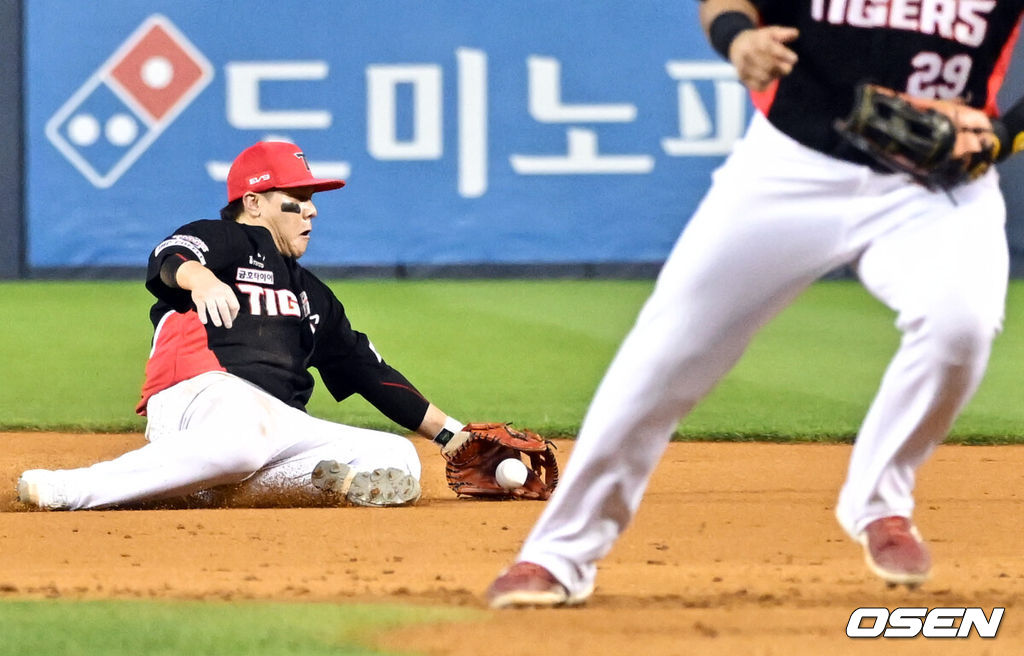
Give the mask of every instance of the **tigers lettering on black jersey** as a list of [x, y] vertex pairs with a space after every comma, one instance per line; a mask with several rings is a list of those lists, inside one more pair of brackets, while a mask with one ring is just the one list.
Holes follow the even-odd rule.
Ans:
[[[358, 392], [399, 424], [415, 430], [425, 413], [427, 402], [406, 378], [383, 361], [365, 334], [352, 329], [343, 306], [328, 286], [294, 260], [280, 255], [268, 229], [221, 220], [204, 220], [187, 224], [156, 246], [150, 256], [146, 286], [158, 299], [150, 311], [155, 333], [138, 410], [143, 415], [150, 396], [174, 384], [208, 371], [227, 371], [250, 382], [293, 407], [304, 409], [314, 386], [308, 368], [316, 367], [329, 390], [339, 400]], [[160, 268], [169, 257], [199, 261], [235, 291], [241, 309], [231, 329], [201, 323], [188, 291], [167, 286], [160, 278]]]
[[832, 126], [835, 119], [847, 114], [853, 101], [853, 90], [860, 81], [874, 83], [925, 98], [961, 99], [971, 106], [985, 109], [991, 116], [997, 116], [996, 96], [1003, 81], [1019, 30], [1024, 0], [755, 0], [764, 24], [791, 26], [800, 29], [800, 36], [789, 45], [800, 58], [793, 71], [763, 93], [754, 93], [754, 102], [776, 127], [810, 148], [860, 162], [860, 155], [846, 150]]

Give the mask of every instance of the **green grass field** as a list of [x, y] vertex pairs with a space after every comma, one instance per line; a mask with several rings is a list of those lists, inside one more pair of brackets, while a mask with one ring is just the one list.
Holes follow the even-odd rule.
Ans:
[[328, 656], [385, 656], [395, 653], [372, 650], [365, 646], [367, 636], [407, 624], [455, 620], [472, 616], [474, 611], [420, 608], [405, 606], [311, 604], [182, 602], [26, 602], [0, 602], [0, 656], [40, 655], [209, 656]]
[[[333, 285], [357, 328], [369, 334], [384, 357], [405, 373], [430, 399], [451, 414], [466, 420], [507, 420], [556, 436], [576, 433], [594, 389], [652, 286], [648, 281], [551, 281], [336, 281]], [[899, 339], [891, 313], [850, 280], [817, 283], [757, 337], [743, 360], [680, 428], [680, 437], [709, 439], [846, 440], [852, 437]], [[0, 429], [141, 430], [143, 422], [133, 415], [151, 335], [148, 293], [136, 282], [30, 282], [0, 284], [0, 355], [7, 368], [0, 389]], [[1024, 406], [1016, 397], [1018, 370], [1024, 359], [1024, 281], [1011, 285], [1006, 330], [997, 341], [986, 381], [954, 429], [954, 441], [1017, 441], [1024, 433]], [[309, 407], [313, 414], [341, 422], [395, 431], [401, 430], [357, 397], [337, 404], [320, 385]]]

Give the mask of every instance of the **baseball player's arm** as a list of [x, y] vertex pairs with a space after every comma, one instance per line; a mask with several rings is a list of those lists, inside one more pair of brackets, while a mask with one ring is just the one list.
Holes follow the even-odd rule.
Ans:
[[373, 348], [365, 335], [349, 328], [354, 340], [350, 347], [341, 346], [349, 340], [339, 336], [320, 347], [311, 364], [317, 367], [325, 385], [338, 402], [353, 394], [359, 394], [392, 421], [443, 446], [452, 435], [460, 433], [464, 423], [449, 416], [425, 398], [405, 376], [386, 363]]
[[318, 368], [325, 384], [338, 401], [354, 393], [358, 393], [392, 421], [426, 438], [434, 441], [443, 447], [452, 436], [462, 432], [463, 423], [449, 416], [428, 400], [399, 372], [381, 360], [366, 358], [347, 358], [345, 362], [323, 364]]
[[464, 424], [447, 415], [436, 406], [428, 401], [406, 377], [387, 363], [376, 350], [366, 334], [353, 329], [343, 306], [328, 286], [311, 274], [306, 280], [311, 302], [317, 307], [322, 308], [322, 323], [316, 333], [317, 342], [310, 360], [310, 366], [317, 368], [325, 385], [337, 401], [341, 401], [353, 394], [359, 394], [392, 421], [422, 436], [440, 443], [452, 434], [460, 432]]
[[237, 296], [230, 286], [218, 280], [213, 272], [224, 270], [241, 255], [248, 252], [249, 244], [244, 232], [236, 223], [218, 220], [200, 220], [179, 227], [151, 251], [147, 267], [146, 287], [153, 295], [169, 304], [178, 312], [184, 313], [194, 308], [203, 324], [211, 323], [230, 328], [239, 311]]
[[194, 260], [180, 260], [170, 257], [161, 268], [161, 277], [168, 286], [175, 287], [191, 292], [191, 296], [201, 323], [205, 325], [209, 321], [218, 327], [231, 328], [239, 310], [239, 303], [232, 288], [217, 278], [211, 270]]
[[317, 368], [326, 387], [337, 401], [341, 401], [354, 394], [358, 394], [391, 420], [409, 430], [418, 432], [429, 413], [430, 403], [404, 375], [384, 361], [374, 348], [366, 335], [352, 329], [344, 316], [335, 324], [328, 318], [317, 332], [317, 344], [311, 357], [309, 366]]
[[796, 28], [776, 25], [760, 26], [760, 13], [754, 4], [747, 0], [702, 0], [700, 10], [701, 24], [709, 41], [716, 51], [733, 64], [742, 83], [753, 91], [763, 91], [775, 80], [790, 73], [797, 60], [797, 54], [786, 45], [800, 35]]
[[444, 448], [454, 436], [460, 444], [468, 434], [462, 431], [463, 423], [447, 414], [431, 403], [428, 407], [422, 422], [415, 431], [420, 435], [436, 442]]

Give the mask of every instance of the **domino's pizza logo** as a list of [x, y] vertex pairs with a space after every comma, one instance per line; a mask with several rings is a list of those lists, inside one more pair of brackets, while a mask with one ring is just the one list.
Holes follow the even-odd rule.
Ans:
[[47, 122], [45, 132], [51, 143], [97, 188], [110, 188], [212, 80], [213, 70], [210, 63], [166, 16], [155, 14], [145, 20], [60, 108]]

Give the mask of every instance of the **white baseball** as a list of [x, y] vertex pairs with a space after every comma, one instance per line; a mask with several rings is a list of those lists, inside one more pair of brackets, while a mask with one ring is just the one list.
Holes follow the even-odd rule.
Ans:
[[526, 465], [518, 459], [512, 458], [508, 458], [499, 463], [495, 472], [495, 477], [499, 485], [506, 489], [513, 489], [521, 486], [526, 482], [528, 473]]

